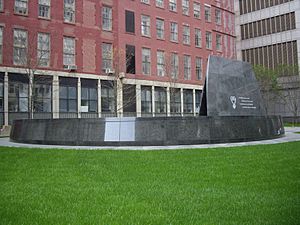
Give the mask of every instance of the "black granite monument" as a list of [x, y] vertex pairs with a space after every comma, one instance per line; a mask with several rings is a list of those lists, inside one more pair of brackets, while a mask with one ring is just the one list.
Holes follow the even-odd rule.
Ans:
[[108, 118], [86, 119], [56, 119], [18, 120], [14, 121], [11, 132], [10, 139], [16, 142], [47, 144], [76, 145], [125, 146], [128, 145], [167, 145], [217, 143], [247, 141], [277, 138], [285, 134], [281, 116], [267, 116], [262, 103], [259, 87], [250, 64], [238, 61], [224, 59], [219, 57], [211, 56], [209, 60], [205, 84], [201, 101], [200, 114], [195, 117], [174, 117], [140, 118]]

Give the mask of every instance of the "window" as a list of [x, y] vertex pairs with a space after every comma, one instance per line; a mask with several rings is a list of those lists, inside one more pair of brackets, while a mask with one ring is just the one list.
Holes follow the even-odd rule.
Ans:
[[156, 0], [156, 6], [159, 7], [164, 8], [164, 0]]
[[215, 12], [215, 20], [217, 25], [221, 25], [221, 11], [218, 9], [216, 9]]
[[165, 74], [165, 55], [164, 51], [157, 51], [157, 75], [160, 76], [164, 76]]
[[222, 51], [222, 36], [218, 34], [216, 36], [216, 50], [218, 51]]
[[182, 0], [182, 9], [183, 15], [189, 15], [189, 0]]
[[11, 77], [9, 76], [8, 105], [9, 112], [28, 112], [28, 95], [29, 91], [28, 86], [28, 81], [29, 80], [24, 77], [18, 76], [22, 79], [15, 79], [15, 77]]
[[73, 84], [73, 85], [64, 83], [66, 84], [60, 84], [59, 91], [59, 111], [63, 113], [70, 112], [76, 113], [77, 111], [77, 86]]
[[141, 109], [142, 113], [148, 115], [146, 114], [152, 113], [152, 91], [151, 87], [142, 86], [141, 89]]
[[50, 18], [50, 0], [39, 0], [39, 17], [46, 18]]
[[125, 22], [126, 32], [133, 33], [135, 33], [135, 17], [134, 12], [130, 11], [127, 11], [126, 9], [125, 14]]
[[96, 113], [98, 108], [98, 99], [97, 84], [96, 80], [86, 79], [81, 79], [81, 112], [92, 112]]
[[142, 36], [150, 36], [150, 17], [145, 15], [142, 15], [141, 18], [141, 32]]
[[102, 43], [102, 70], [105, 71], [107, 69], [113, 69], [113, 53], [112, 44], [110, 43]]
[[155, 89], [155, 113], [162, 114], [166, 114], [167, 110], [167, 99], [166, 92], [165, 88], [157, 87]]
[[144, 75], [150, 75], [151, 57], [150, 59], [150, 49], [144, 48], [142, 48], [142, 71]]
[[1, 127], [4, 123], [3, 123], [4, 121], [3, 120], [4, 104], [4, 82], [3, 84], [4, 79], [3, 75], [0, 75], [0, 114], [2, 118], [0, 119], [0, 123]]
[[169, 10], [172, 11], [176, 12], [177, 10], [177, 0], [169, 0]]
[[64, 37], [63, 42], [63, 65], [76, 65], [75, 62], [75, 38], [68, 37]]
[[150, 4], [150, 0], [141, 0], [141, 2], [146, 4]]
[[190, 43], [190, 27], [188, 26], [183, 26], [183, 44], [185, 44], [189, 45]]
[[4, 62], [3, 61], [3, 27], [0, 26], [0, 63]]
[[186, 80], [190, 80], [191, 78], [191, 56], [185, 55], [184, 56], [184, 79]]
[[115, 103], [114, 86], [113, 81], [101, 81], [101, 111], [104, 112], [114, 113], [115, 111]]
[[200, 3], [198, 3], [194, 2], [193, 4], [194, 14], [194, 18], [200, 19], [201, 15], [201, 10]]
[[201, 98], [202, 92], [199, 90], [195, 90], [195, 102], [196, 100], [195, 104], [196, 108], [196, 113], [199, 113], [200, 111]]
[[126, 45], [126, 73], [135, 74], [135, 46], [130, 45]]
[[180, 115], [181, 113], [181, 93], [180, 89], [172, 88], [170, 88], [170, 109], [171, 115]]
[[50, 60], [50, 35], [48, 34], [42, 33], [38, 33], [37, 53], [37, 62], [39, 66], [45, 66], [45, 67], [49, 66]]
[[73, 23], [75, 22], [75, 0], [64, 0], [64, 22], [68, 22]]
[[183, 103], [184, 103], [183, 105], [184, 113], [190, 114], [193, 113], [193, 94], [192, 90], [183, 90]]
[[178, 54], [174, 53], [171, 53], [171, 76], [173, 79], [177, 79], [178, 78], [179, 70], [179, 59]]
[[195, 62], [196, 66], [196, 76], [197, 80], [201, 80], [202, 78], [202, 58], [198, 57], [196, 57], [196, 64]]
[[51, 112], [52, 110], [52, 81], [51, 77], [39, 76], [35, 76], [34, 78], [33, 95], [34, 99], [33, 104], [34, 106], [33, 111], [36, 112]]
[[0, 11], [3, 11], [4, 10], [3, 1], [4, 0], [0, 0]]
[[195, 46], [198, 47], [202, 47], [202, 43], [201, 30], [196, 28], [195, 29]]
[[112, 8], [108, 7], [103, 7], [102, 10], [102, 29], [106, 31], [112, 31]]
[[205, 6], [205, 19], [207, 22], [211, 22], [211, 7], [207, 6]]
[[15, 13], [27, 15], [28, 13], [28, 0], [15, 0], [14, 11]]
[[178, 24], [174, 22], [171, 22], [171, 33], [170, 40], [176, 42], [178, 41]]
[[156, 24], [157, 38], [160, 39], [164, 39], [164, 20], [160, 19], [156, 19]]
[[27, 63], [27, 31], [16, 29], [14, 31], [13, 51], [13, 61], [14, 65], [26, 65]]
[[206, 48], [208, 49], [212, 49], [212, 33], [207, 31], [206, 34]]

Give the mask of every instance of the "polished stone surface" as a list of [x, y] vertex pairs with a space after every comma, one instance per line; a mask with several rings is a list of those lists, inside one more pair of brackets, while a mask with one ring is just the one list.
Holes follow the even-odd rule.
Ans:
[[[250, 64], [245, 62], [234, 60], [225, 59], [220, 57], [210, 56], [209, 59], [205, 86], [206, 90], [204, 90], [207, 107], [207, 111], [206, 115], [211, 116], [261, 116], [266, 114], [265, 109], [263, 105], [259, 86], [256, 80], [255, 75]], [[204, 107], [205, 108], [202, 104], [202, 112]]]
[[281, 117], [273, 116], [250, 116], [203, 117], [199, 117], [168, 117], [146, 118], [121, 118], [69, 119], [56, 119], [50, 120], [46, 119], [32, 120], [18, 120], [14, 122], [10, 137], [12, 141], [25, 143], [48, 144], [54, 145], [58, 144], [63, 145], [84, 145], [91, 146], [95, 145], [108, 146], [120, 146], [125, 145], [132, 146], [136, 145], [140, 146], [151, 145], [188, 145], [193, 144], [216, 143], [234, 142], [260, 140], [281, 137], [284, 133], [284, 129]]

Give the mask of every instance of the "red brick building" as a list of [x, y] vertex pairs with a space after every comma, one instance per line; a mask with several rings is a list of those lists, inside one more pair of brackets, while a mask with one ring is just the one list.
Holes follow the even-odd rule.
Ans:
[[39, 118], [122, 116], [195, 115], [197, 112], [206, 69], [207, 59], [210, 54], [231, 58], [235, 58], [235, 45], [233, 0], [118, 0], [0, 0], [0, 124], [10, 124], [13, 119], [30, 117]]

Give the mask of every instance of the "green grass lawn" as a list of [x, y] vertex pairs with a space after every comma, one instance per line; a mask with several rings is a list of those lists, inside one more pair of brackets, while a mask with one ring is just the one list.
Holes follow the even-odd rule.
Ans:
[[10, 225], [27, 224], [110, 224], [183, 224], [252, 224], [274, 224], [278, 225], [289, 224], [300, 224], [300, 142], [282, 144], [227, 148], [162, 151], [101, 151], [28, 149], [0, 147], [0, 224]]

